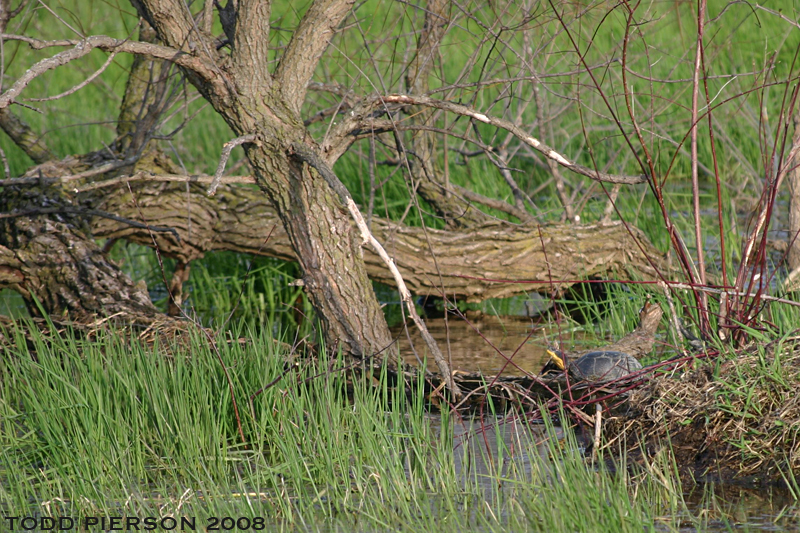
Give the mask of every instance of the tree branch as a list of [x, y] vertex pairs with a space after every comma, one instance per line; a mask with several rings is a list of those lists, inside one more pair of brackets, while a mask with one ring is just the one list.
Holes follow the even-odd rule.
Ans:
[[342, 123], [330, 140], [324, 144], [326, 158], [331, 159], [330, 150], [341, 144], [340, 139], [350, 134], [353, 129], [359, 129], [359, 123], [369, 114], [369, 110], [384, 107], [390, 104], [405, 106], [416, 105], [439, 109], [459, 115], [466, 116], [479, 121], [508, 131], [521, 141], [557, 163], [577, 173], [598, 181], [614, 183], [629, 184], [645, 183], [649, 178], [645, 175], [619, 175], [600, 172], [572, 162], [539, 140], [531, 136], [519, 127], [507, 120], [487, 115], [467, 106], [424, 96], [394, 95], [372, 97], [361, 102], [353, 111], [350, 118]]
[[236, 10], [236, 17], [234, 35], [232, 46], [232, 56], [235, 81], [237, 89], [241, 94], [250, 97], [255, 97], [260, 91], [264, 91], [272, 84], [272, 78], [268, 69], [269, 59], [269, 38], [271, 2], [260, 0], [239, 0]]
[[199, 35], [196, 31], [193, 39], [192, 35], [195, 25], [185, 4], [180, 0], [130, 0], [132, 5], [136, 9], [140, 16], [144, 18], [157, 33], [164, 43], [186, 53], [191, 53], [197, 50]]
[[234, 147], [241, 145], [245, 143], [254, 142], [256, 137], [253, 133], [236, 138], [226, 143], [223, 148], [218, 166], [215, 172], [214, 178], [206, 193], [210, 196], [214, 196], [219, 185], [227, 162]]
[[35, 133], [31, 129], [28, 124], [23, 121], [15, 114], [9, 108], [0, 110], [0, 126], [11, 139], [37, 164], [43, 163], [51, 159], [52, 155], [41, 137]]
[[44, 41], [11, 34], [1, 34], [2, 40], [16, 40], [26, 42], [32, 48], [37, 50], [52, 47], [72, 46], [73, 48], [61, 52], [36, 63], [27, 71], [6, 91], [0, 97], [0, 109], [8, 107], [32, 80], [44, 73], [88, 54], [96, 48], [108, 52], [124, 52], [148, 56], [170, 61], [193, 72], [218, 89], [226, 91], [223, 81], [214, 66], [203, 60], [170, 47], [137, 41], [122, 40], [104, 36], [91, 36], [84, 40], [66, 40]]
[[29, 98], [28, 101], [35, 102], [44, 102], [57, 100], [73, 94], [83, 88], [90, 83], [106, 70], [118, 53], [114, 50], [109, 56], [102, 66], [96, 71], [84, 80], [71, 88], [59, 94], [47, 97], [37, 98]]
[[301, 21], [280, 61], [275, 73], [275, 84], [279, 89], [284, 100], [298, 116], [305, 98], [308, 84], [311, 79], [323, 53], [327, 48], [339, 25], [351, 9], [355, 0], [316, 0], [309, 8]]

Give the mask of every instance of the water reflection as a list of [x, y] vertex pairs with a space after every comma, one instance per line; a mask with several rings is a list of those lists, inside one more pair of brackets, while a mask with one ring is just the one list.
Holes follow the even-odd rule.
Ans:
[[[528, 374], [537, 374], [548, 359], [546, 347], [558, 339], [573, 347], [587, 337], [582, 328], [553, 324], [534, 325], [531, 319], [522, 317], [475, 314], [467, 318], [427, 319], [425, 324], [445, 356], [449, 358], [452, 370], [470, 373], [481, 373], [488, 376], [501, 375], [518, 376]], [[405, 328], [401, 326], [393, 328], [392, 334], [399, 340], [401, 354], [410, 363], [427, 358], [429, 370], [436, 371], [435, 366], [428, 355], [427, 348], [417, 329], [412, 326]]]
[[697, 515], [704, 515], [707, 519], [707, 531], [728, 531], [732, 529], [770, 531], [800, 531], [800, 506], [790, 490], [776, 487], [752, 488], [716, 483], [698, 484], [683, 495], [690, 512]]

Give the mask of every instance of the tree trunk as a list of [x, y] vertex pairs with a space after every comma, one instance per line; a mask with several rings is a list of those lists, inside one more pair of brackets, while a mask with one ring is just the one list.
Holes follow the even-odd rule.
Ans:
[[[354, 0], [319, 0], [310, 5], [273, 73], [268, 70], [269, 60], [270, 2], [229, 2], [220, 15], [231, 49], [230, 58], [217, 51], [212, 38], [196, 25], [182, 2], [174, 0], [132, 0], [133, 4], [165, 44], [208, 63], [208, 70], [186, 70], [187, 76], [238, 136], [247, 136], [252, 141], [242, 144], [255, 173], [256, 181], [275, 206], [302, 268], [305, 288], [321, 322], [326, 343], [331, 351], [340, 347], [347, 353], [359, 356], [370, 356], [390, 350], [394, 354], [390, 333], [366, 273], [361, 249], [348, 214], [337, 197], [314, 169], [291, 159], [292, 142], [314, 143], [307, 134], [300, 112], [309, 82], [318, 62], [339, 24], [351, 9]], [[269, 229], [263, 226], [262, 232], [265, 237]]]
[[[279, 215], [302, 270], [305, 289], [322, 325], [329, 349], [343, 348], [346, 353], [364, 357], [386, 352], [393, 344], [391, 335], [367, 274], [360, 241], [348, 214], [319, 173], [305, 165], [291, 161], [276, 149], [270, 152], [252, 145], [247, 151], [248, 157], [256, 172], [258, 184], [269, 196]], [[268, 225], [261, 225], [261, 235], [266, 236], [269, 230]], [[387, 354], [394, 359], [395, 349], [391, 348]]]
[[114, 264], [108, 260], [92, 239], [87, 237], [83, 230], [89, 228], [85, 217], [70, 211], [77, 208], [54, 187], [5, 187], [0, 199], [0, 212], [6, 214], [0, 220], [0, 286], [14, 289], [22, 295], [30, 312], [37, 317], [44, 313], [58, 317], [68, 315], [73, 320], [85, 322], [114, 315], [120, 320], [131, 322], [148, 321], [161, 314], [151, 303], [147, 289], [143, 283], [135, 284]]

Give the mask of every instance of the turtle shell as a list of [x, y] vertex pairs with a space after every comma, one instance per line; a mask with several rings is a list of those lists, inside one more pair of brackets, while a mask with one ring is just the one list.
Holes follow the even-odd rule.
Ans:
[[593, 351], [585, 354], [579, 358], [569, 363], [570, 374], [576, 379], [592, 382], [603, 382], [616, 380], [622, 378], [635, 371], [642, 369], [640, 362], [632, 356], [626, 353], [617, 351]]

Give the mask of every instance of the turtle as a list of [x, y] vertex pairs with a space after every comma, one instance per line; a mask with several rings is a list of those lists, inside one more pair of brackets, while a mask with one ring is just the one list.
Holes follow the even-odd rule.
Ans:
[[[652, 350], [655, 339], [655, 334], [663, 314], [661, 307], [656, 304], [647, 302], [639, 312], [639, 324], [635, 330], [618, 341], [599, 349], [593, 349], [583, 353], [574, 354], [569, 359], [569, 373], [572, 378], [578, 381], [599, 382], [605, 382], [617, 380], [633, 372], [640, 370], [642, 366], [638, 359], [646, 355]], [[558, 371], [564, 372], [565, 368], [563, 354], [559, 351], [547, 350], [550, 360], [542, 370], [542, 375]]]
[[[617, 380], [643, 368], [640, 362], [632, 356], [626, 353], [618, 351], [601, 350], [587, 353], [576, 359], [569, 362], [569, 375], [573, 380], [599, 383]], [[564, 371], [563, 355], [559, 352], [548, 350], [551, 359], [543, 370], [543, 374], [555, 368]]]

